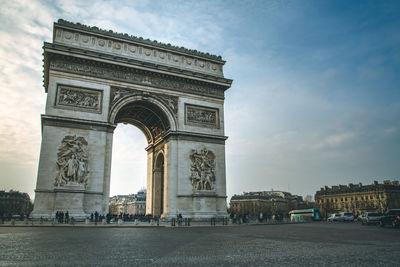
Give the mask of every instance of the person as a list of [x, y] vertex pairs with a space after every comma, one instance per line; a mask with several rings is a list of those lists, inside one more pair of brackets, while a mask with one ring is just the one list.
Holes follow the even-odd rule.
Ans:
[[182, 220], [183, 218], [181, 213], [179, 213], [178, 216], [178, 225], [181, 226]]
[[95, 222], [98, 222], [99, 213], [96, 211], [95, 212]]
[[263, 214], [264, 213], [260, 212], [259, 217], [259, 222], [261, 223], [263, 220]]
[[68, 223], [69, 221], [69, 213], [70, 212], [66, 211], [65, 218], [65, 223]]

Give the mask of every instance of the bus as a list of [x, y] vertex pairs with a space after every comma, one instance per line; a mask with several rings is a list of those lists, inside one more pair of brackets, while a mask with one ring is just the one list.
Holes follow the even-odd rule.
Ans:
[[321, 217], [319, 209], [313, 208], [309, 209], [297, 210], [293, 210], [289, 212], [291, 222], [299, 222], [316, 221], [320, 221], [321, 219]]

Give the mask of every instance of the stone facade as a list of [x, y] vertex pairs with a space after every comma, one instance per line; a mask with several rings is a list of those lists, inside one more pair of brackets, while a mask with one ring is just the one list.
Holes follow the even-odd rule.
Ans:
[[16, 215], [20, 215], [25, 216], [30, 214], [33, 208], [33, 205], [31, 200], [28, 194], [17, 191], [10, 190], [9, 192], [4, 191], [0, 191], [0, 216]]
[[146, 214], [170, 218], [178, 213], [195, 218], [205, 218], [213, 216], [226, 216], [225, 140], [224, 129], [224, 94], [233, 81], [224, 78], [222, 69], [225, 62], [220, 57], [143, 39], [59, 20], [54, 26], [53, 43], [44, 43], [44, 85], [47, 95], [46, 110], [42, 117], [42, 141], [36, 190], [34, 217], [52, 217], [57, 210], [67, 210], [74, 218], [83, 218], [96, 211], [102, 214], [108, 213], [109, 205], [110, 173], [113, 132], [119, 123], [129, 123], [139, 128], [144, 134], [148, 142], [147, 150], [147, 197]]
[[357, 215], [367, 211], [373, 211], [382, 213], [389, 209], [396, 208], [400, 208], [400, 187], [398, 181], [393, 181], [385, 180], [382, 185], [375, 181], [372, 185], [353, 184], [333, 186], [331, 187], [325, 186], [315, 193], [315, 201], [316, 205], [320, 210], [322, 216], [327, 217], [331, 214], [346, 211], [352, 212]]
[[261, 192], [245, 192], [241, 195], [235, 195], [231, 198], [229, 211], [231, 214], [235, 214], [239, 216], [247, 215], [251, 216], [256, 217], [261, 213], [265, 216], [279, 215], [283, 217], [288, 215], [289, 211], [297, 209], [313, 208], [313, 203], [304, 202], [302, 196], [293, 195], [287, 192], [281, 191], [263, 191]]
[[119, 215], [124, 214], [141, 216], [146, 215], [146, 189], [140, 190], [137, 194], [125, 195], [120, 195], [114, 196], [110, 198], [109, 211], [109, 215]]

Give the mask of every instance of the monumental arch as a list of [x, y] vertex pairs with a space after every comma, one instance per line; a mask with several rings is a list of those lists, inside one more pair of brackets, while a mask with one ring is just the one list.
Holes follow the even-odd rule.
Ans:
[[51, 217], [58, 211], [68, 211], [74, 218], [82, 218], [95, 211], [103, 214], [108, 212], [113, 132], [118, 123], [127, 123], [138, 127], [147, 138], [147, 194], [146, 213], [167, 218], [174, 217], [177, 213], [199, 219], [214, 216], [226, 216], [225, 142], [227, 138], [224, 134], [224, 92], [231, 86], [232, 80], [224, 78], [223, 71], [224, 62], [221, 57], [204, 53], [101, 29], [60, 20], [54, 24], [53, 43], [44, 43], [44, 85], [47, 96], [45, 113], [42, 117], [42, 138], [33, 217]]

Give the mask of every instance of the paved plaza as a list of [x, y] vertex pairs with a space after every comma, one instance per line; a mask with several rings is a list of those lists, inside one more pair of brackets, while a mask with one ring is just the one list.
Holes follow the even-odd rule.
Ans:
[[178, 227], [24, 227], [0, 227], [0, 266], [40, 266], [59, 265], [63, 266], [134, 265], [148, 266], [155, 265], [180, 266], [205, 266], [216, 265], [265, 266], [283, 265], [287, 266], [304, 265], [355, 266], [370, 266], [374, 265], [391, 266], [398, 266], [400, 257], [400, 230], [373, 226], [363, 226], [356, 223], [330, 224], [322, 222], [321, 223], [262, 225]]

